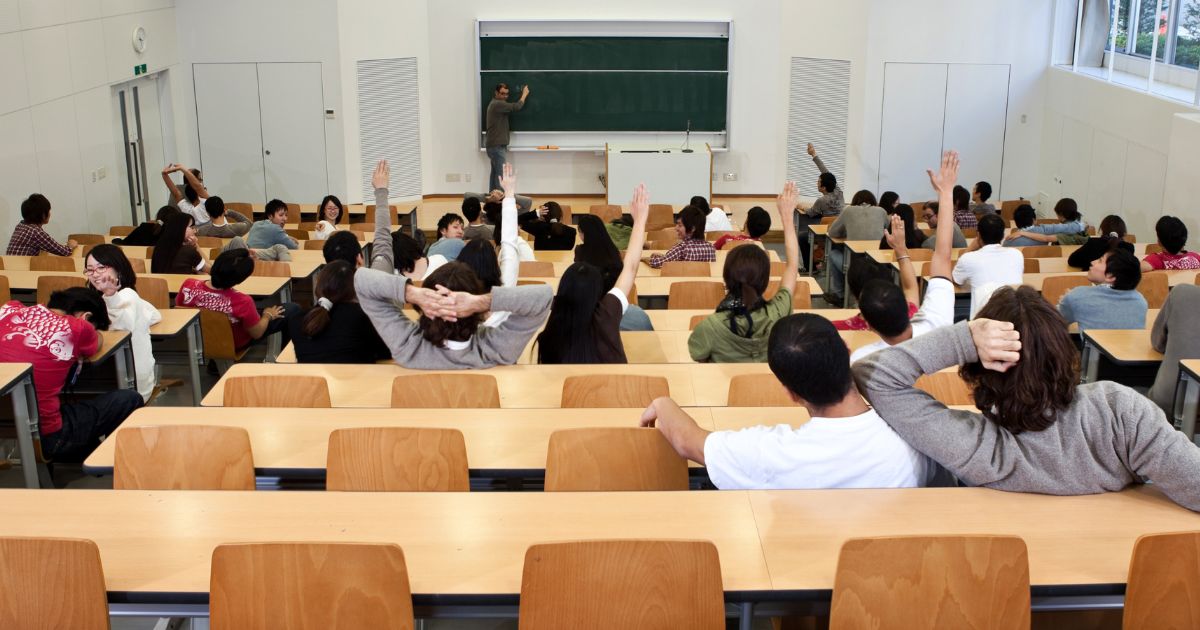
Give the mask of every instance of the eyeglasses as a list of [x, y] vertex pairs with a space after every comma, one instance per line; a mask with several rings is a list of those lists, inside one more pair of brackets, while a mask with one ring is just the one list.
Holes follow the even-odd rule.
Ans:
[[108, 271], [112, 267], [105, 265], [96, 265], [94, 266], [85, 268], [84, 273], [86, 275], [91, 275], [100, 274]]

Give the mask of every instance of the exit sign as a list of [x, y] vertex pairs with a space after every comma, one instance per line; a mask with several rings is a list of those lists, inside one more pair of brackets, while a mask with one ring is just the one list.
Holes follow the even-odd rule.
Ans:
[[147, 64], [134, 65], [134, 72], [135, 76], [147, 73]]

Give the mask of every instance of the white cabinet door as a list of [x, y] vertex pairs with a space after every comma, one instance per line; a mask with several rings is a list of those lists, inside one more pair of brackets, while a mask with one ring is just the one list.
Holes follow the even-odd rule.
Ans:
[[958, 182], [969, 190], [979, 181], [989, 182], [993, 188], [992, 201], [999, 205], [998, 200], [1003, 199], [1001, 187], [1009, 87], [1010, 66], [995, 64], [950, 64], [948, 69], [943, 142], [944, 150], [957, 150], [963, 158]]
[[[934, 196], [924, 170], [933, 167], [940, 159], [945, 111], [947, 76], [947, 64], [886, 63], [882, 115], [878, 191], [896, 191], [904, 202], [929, 199]], [[854, 191], [847, 191], [847, 203]]]
[[259, 63], [258, 68], [258, 94], [261, 111], [261, 135], [266, 178], [265, 185], [266, 196], [296, 203], [318, 203], [328, 192], [324, 107], [321, 63]]
[[265, 198], [263, 151], [260, 115], [258, 68], [255, 63], [221, 63], [217, 64], [194, 64], [193, 69], [201, 163], [206, 187], [210, 193], [221, 197], [227, 202], [262, 202]]

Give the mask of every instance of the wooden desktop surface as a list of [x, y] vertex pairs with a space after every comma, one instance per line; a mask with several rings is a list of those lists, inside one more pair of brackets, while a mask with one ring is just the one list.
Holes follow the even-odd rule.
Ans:
[[[668, 296], [672, 285], [678, 282], [695, 282], [699, 281], [724, 283], [720, 277], [652, 277], [638, 276], [635, 280], [635, 288], [638, 296]], [[803, 283], [808, 284], [810, 295], [823, 295], [823, 289], [820, 284], [815, 278], [807, 276], [801, 276], [797, 278], [798, 284]], [[556, 291], [560, 277], [521, 277], [520, 280], [549, 284]], [[774, 276], [771, 281], [776, 282], [780, 279]]]
[[199, 317], [199, 310], [186, 308], [173, 308], [169, 309], [159, 310], [162, 320], [150, 328], [150, 334], [154, 337], [171, 337], [181, 332], [190, 324]]
[[1082, 333], [1108, 358], [1119, 363], [1156, 363], [1163, 361], [1163, 355], [1152, 348], [1150, 341], [1150, 332], [1147, 328], [1138, 330], [1089, 330]]
[[32, 373], [32, 364], [28, 363], [0, 363], [0, 391], [7, 391], [19, 380]]
[[[551, 251], [545, 250], [535, 250], [534, 254], [537, 261], [554, 262], [556, 263], [561, 262], [570, 263], [574, 261], [575, 254], [573, 250], [555, 250]], [[723, 265], [725, 259], [732, 248], [725, 249], [716, 251], [716, 265]], [[664, 255], [667, 250], [644, 250], [642, 254], [643, 259], [655, 254]], [[767, 252], [769, 259], [773, 262], [780, 262], [781, 258], [776, 251], [768, 249]]]
[[1200, 359], [1185, 359], [1180, 361], [1180, 370], [1189, 374], [1194, 379], [1200, 380]]
[[[290, 278], [253, 276], [237, 286], [238, 290], [254, 297], [266, 297], [274, 295], [289, 282]], [[36, 290], [38, 278], [42, 276], [55, 276], [72, 275], [66, 272], [44, 272], [9, 270], [0, 270], [0, 275], [5, 275], [9, 279], [10, 289], [25, 290]], [[171, 274], [139, 274], [139, 277], [154, 277], [166, 279], [169, 293], [177, 293], [184, 281], [190, 278], [197, 278], [205, 280], [209, 277], [205, 275]]]
[[87, 358], [87, 361], [93, 363], [99, 363], [109, 358], [118, 349], [129, 341], [130, 334], [128, 331], [112, 330], [98, 331], [101, 341], [100, 346], [97, 352]]

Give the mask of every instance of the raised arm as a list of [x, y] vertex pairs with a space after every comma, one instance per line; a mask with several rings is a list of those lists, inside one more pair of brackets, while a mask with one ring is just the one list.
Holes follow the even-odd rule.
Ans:
[[901, 285], [906, 301], [911, 304], [918, 304], [920, 300], [920, 294], [915, 271], [906, 243], [906, 233], [903, 220], [897, 213], [891, 216], [890, 230], [885, 232], [885, 238], [893, 250], [895, 260], [899, 268]]
[[376, 212], [370, 268], [388, 273], [394, 273], [393, 244], [388, 207], [388, 189], [390, 177], [390, 169], [386, 160], [380, 160], [372, 176], [372, 183], [375, 195]]
[[175, 182], [169, 175], [180, 168], [178, 164], [168, 164], [162, 171], [162, 178], [170, 194], [170, 201], [173, 205], [183, 198], [183, 194]]
[[780, 290], [786, 290], [795, 296], [795, 288], [797, 283], [800, 254], [798, 239], [795, 228], [795, 221], [792, 209], [795, 207], [798, 195], [794, 182], [788, 181], [777, 199], [777, 210], [780, 217], [785, 246], [786, 266], [780, 281]]
[[616, 282], [615, 287], [619, 289], [628, 297], [633, 289], [645, 240], [648, 217], [648, 196], [644, 184], [640, 184], [635, 190], [631, 205], [631, 213], [634, 219], [634, 223], [623, 261], [622, 271]]
[[210, 196], [205, 186], [192, 172], [182, 165], [177, 165], [179, 170], [183, 175], [185, 182], [190, 185], [197, 194], [200, 199], [206, 199]]
[[935, 277], [951, 278], [952, 269], [951, 258], [953, 246], [955, 224], [953, 216], [953, 190], [957, 181], [959, 166], [959, 157], [956, 151], [945, 151], [938, 174], [927, 170], [932, 186], [939, 196], [938, 222], [935, 239], [935, 246], [930, 266], [930, 276]]
[[516, 195], [516, 176], [511, 164], [505, 162], [500, 182], [505, 191], [502, 201], [501, 238], [499, 244], [498, 258], [501, 274], [501, 285], [507, 287], [516, 286], [519, 274], [520, 260]]
[[821, 173], [827, 173], [829, 172], [817, 154], [815, 147], [812, 143], [807, 143], [807, 152], [811, 157], [814, 163]]

